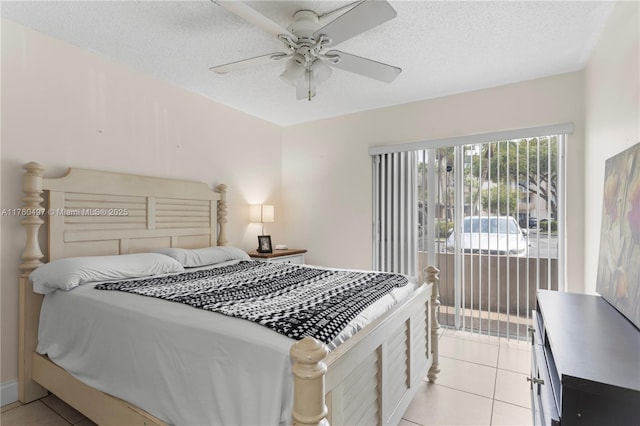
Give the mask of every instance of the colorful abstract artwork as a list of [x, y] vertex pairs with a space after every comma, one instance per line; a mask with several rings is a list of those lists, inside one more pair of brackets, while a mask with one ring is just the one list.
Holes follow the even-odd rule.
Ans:
[[606, 161], [601, 236], [596, 291], [625, 316], [638, 328], [640, 328], [640, 142]]

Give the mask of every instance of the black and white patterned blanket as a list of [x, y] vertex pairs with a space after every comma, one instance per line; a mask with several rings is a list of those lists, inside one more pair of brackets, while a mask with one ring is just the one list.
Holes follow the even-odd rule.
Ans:
[[186, 304], [194, 307], [256, 322], [294, 339], [301, 339], [305, 336], [312, 336], [325, 343], [331, 342], [349, 322], [367, 307], [396, 287], [407, 285], [407, 278], [399, 274], [371, 272], [359, 272], [314, 268], [298, 265], [252, 261], [243, 261], [238, 264], [156, 278], [98, 284], [94, 288], [102, 290], [115, 290], [153, 297]]

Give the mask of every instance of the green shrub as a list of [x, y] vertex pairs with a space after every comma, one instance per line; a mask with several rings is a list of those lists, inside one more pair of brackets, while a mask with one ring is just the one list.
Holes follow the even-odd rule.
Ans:
[[552, 220], [550, 221], [541, 221], [539, 224], [539, 228], [541, 232], [548, 232], [550, 225], [550, 231], [555, 233], [556, 231], [557, 233], [557, 222], [556, 220]]
[[446, 239], [449, 235], [449, 231], [453, 228], [454, 224], [453, 222], [439, 221], [440, 222], [435, 222], [437, 223], [436, 230], [436, 238], [442, 238]]

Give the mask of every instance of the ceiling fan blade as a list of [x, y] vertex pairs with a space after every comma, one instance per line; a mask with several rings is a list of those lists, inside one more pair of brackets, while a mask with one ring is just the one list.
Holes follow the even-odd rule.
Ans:
[[327, 62], [332, 66], [347, 71], [358, 74], [387, 83], [391, 83], [403, 70], [397, 67], [354, 55], [335, 50], [327, 51], [327, 56], [337, 56], [341, 59], [337, 63]]
[[233, 1], [211, 0], [216, 4], [222, 7], [228, 11], [236, 15], [255, 26], [277, 37], [281, 34], [285, 34], [295, 39], [296, 37], [286, 29], [255, 10], [243, 2], [237, 1]]
[[331, 46], [334, 46], [363, 32], [375, 27], [396, 17], [397, 13], [387, 1], [369, 0], [365, 0], [315, 32], [313, 37], [317, 40], [321, 34], [327, 35], [331, 40]]
[[210, 70], [215, 72], [219, 74], [224, 74], [232, 71], [236, 71], [252, 67], [258, 65], [270, 63], [284, 58], [289, 56], [291, 56], [283, 52], [277, 52], [269, 54], [234, 62], [216, 66], [210, 68]]

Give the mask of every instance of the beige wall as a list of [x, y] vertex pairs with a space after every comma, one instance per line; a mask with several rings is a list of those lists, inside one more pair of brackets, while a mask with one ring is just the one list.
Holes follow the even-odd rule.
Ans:
[[605, 160], [640, 141], [640, 2], [621, 2], [616, 5], [608, 24], [591, 57], [585, 71], [586, 106], [585, 217], [585, 285], [588, 292], [595, 292], [598, 261]]
[[567, 214], [571, 219], [567, 224], [569, 289], [583, 292], [584, 198], [584, 123], [583, 72], [576, 72], [531, 81], [344, 116], [286, 128], [283, 137], [283, 207], [287, 213], [287, 234], [290, 245], [309, 248], [308, 258], [311, 263], [344, 267], [371, 268], [371, 228], [371, 164], [367, 149], [372, 146], [451, 137], [572, 122], [576, 129], [567, 141]]
[[[101, 56], [52, 39], [3, 19], [2, 24], [2, 112], [1, 147], [2, 209], [21, 208], [21, 165], [30, 161], [38, 161], [46, 167], [48, 176], [58, 176], [71, 166], [198, 180], [211, 184], [226, 183], [229, 188], [229, 240], [246, 249], [256, 248], [259, 225], [248, 223], [248, 204], [268, 201], [276, 205], [276, 216], [279, 210], [281, 181], [281, 128], [274, 125], [213, 102]], [[1, 223], [2, 248], [1, 255], [1, 383], [17, 378], [18, 282], [20, 253], [24, 245], [24, 233], [17, 217], [3, 216]], [[275, 223], [267, 229], [277, 239], [281, 225]]]

